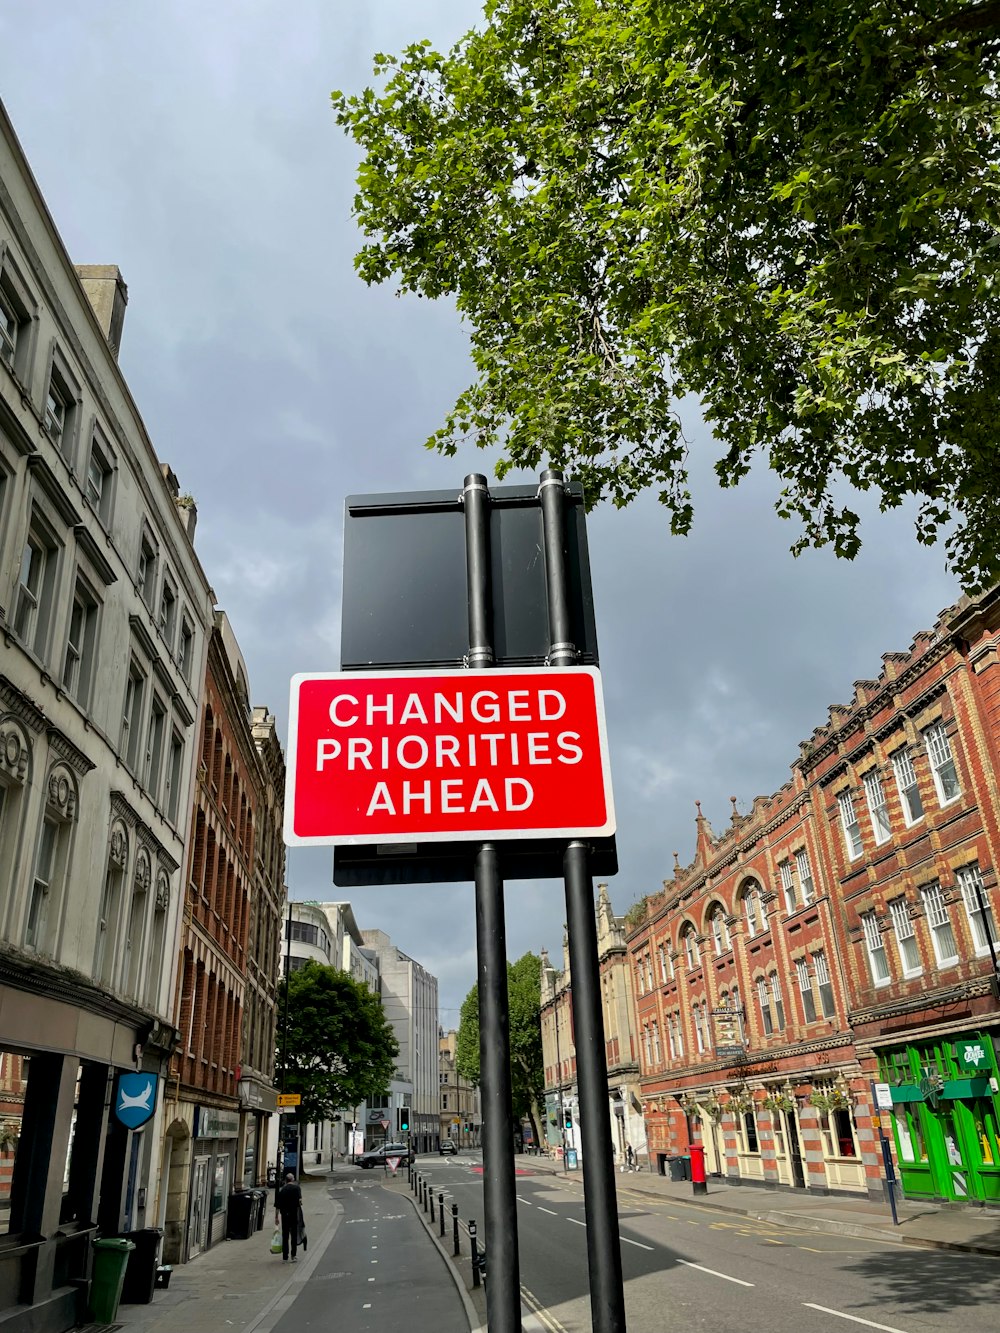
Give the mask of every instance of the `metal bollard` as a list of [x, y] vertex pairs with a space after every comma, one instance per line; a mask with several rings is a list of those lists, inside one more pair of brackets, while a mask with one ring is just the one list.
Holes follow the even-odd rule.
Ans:
[[412, 1193], [416, 1194], [418, 1187], [419, 1173], [413, 1172], [411, 1175], [410, 1185]]
[[439, 1192], [438, 1200], [439, 1204], [439, 1234], [442, 1238], [445, 1234], [445, 1213], [444, 1196], [443, 1192]]
[[422, 1184], [423, 1196], [422, 1202], [424, 1212], [426, 1213], [428, 1209], [428, 1204], [427, 1199], [428, 1193], [427, 1182], [425, 1179]]
[[431, 1187], [429, 1191], [429, 1202], [430, 1222], [432, 1226], [435, 1220], [435, 1211], [433, 1187]]
[[474, 1220], [470, 1220], [468, 1226], [470, 1245], [472, 1276], [472, 1281], [473, 1287], [480, 1287], [480, 1276], [477, 1241], [477, 1225]]
[[458, 1211], [458, 1203], [453, 1203], [451, 1207], [452, 1214], [453, 1234], [453, 1252], [456, 1257], [460, 1254], [460, 1241]]

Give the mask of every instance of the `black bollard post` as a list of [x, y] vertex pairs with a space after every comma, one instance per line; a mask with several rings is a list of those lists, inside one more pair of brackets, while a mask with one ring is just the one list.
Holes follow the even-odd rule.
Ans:
[[452, 1203], [452, 1210], [453, 1238], [453, 1252], [456, 1257], [460, 1254], [460, 1235], [459, 1230], [458, 1207], [458, 1203]]
[[470, 1220], [468, 1228], [469, 1232], [472, 1274], [472, 1281], [473, 1287], [480, 1287], [480, 1277], [478, 1253], [477, 1238], [477, 1225], [474, 1220]]
[[444, 1237], [445, 1233], [445, 1211], [444, 1196], [443, 1192], [439, 1192], [438, 1200], [439, 1202], [439, 1233], [440, 1237]]
[[435, 1209], [433, 1187], [431, 1187], [428, 1192], [429, 1198], [429, 1208], [431, 1225], [433, 1226], [435, 1219]]

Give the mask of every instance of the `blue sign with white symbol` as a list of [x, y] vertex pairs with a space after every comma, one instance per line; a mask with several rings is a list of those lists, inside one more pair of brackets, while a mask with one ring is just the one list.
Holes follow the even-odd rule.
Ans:
[[115, 1113], [119, 1121], [130, 1129], [136, 1129], [147, 1123], [153, 1116], [156, 1106], [159, 1078], [153, 1073], [119, 1073], [115, 1098]]

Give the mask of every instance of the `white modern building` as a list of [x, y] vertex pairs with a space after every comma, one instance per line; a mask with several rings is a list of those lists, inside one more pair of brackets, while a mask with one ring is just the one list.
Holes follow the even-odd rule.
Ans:
[[[16, 1145], [0, 1179], [5, 1244], [0, 1250], [0, 1320], [10, 1332], [59, 1333], [82, 1320], [95, 1232], [114, 1234], [160, 1223], [159, 1158], [164, 1076], [175, 1038], [171, 1015], [199, 710], [212, 612], [212, 594], [192, 546], [195, 507], [156, 455], [117, 361], [128, 291], [115, 266], [76, 267], [66, 251], [6, 115], [0, 106], [0, 1018], [0, 1064], [18, 1085], [4, 1101], [5, 1122], [16, 1121]], [[127, 1096], [119, 1085], [124, 1075], [139, 1075]]]
[[397, 1062], [398, 1081], [411, 1112], [411, 1142], [418, 1153], [436, 1148], [439, 1136], [438, 997], [438, 979], [394, 944], [388, 934], [381, 930], [364, 930], [362, 934], [365, 946], [378, 961], [383, 1008], [399, 1043]]

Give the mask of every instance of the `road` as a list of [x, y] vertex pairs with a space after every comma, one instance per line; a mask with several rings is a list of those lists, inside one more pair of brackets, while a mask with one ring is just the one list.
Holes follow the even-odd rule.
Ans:
[[[705, 1330], [720, 1333], [858, 1333], [865, 1327], [904, 1333], [996, 1333], [1000, 1303], [1000, 1262], [944, 1250], [922, 1249], [786, 1228], [630, 1190], [626, 1179], [618, 1184], [619, 1218], [628, 1333]], [[549, 1333], [591, 1333], [583, 1194], [579, 1183], [519, 1169], [516, 1185], [522, 1301]], [[475, 1218], [484, 1232], [480, 1159], [468, 1153], [456, 1158], [420, 1158], [416, 1168], [458, 1205], [461, 1219]]]

